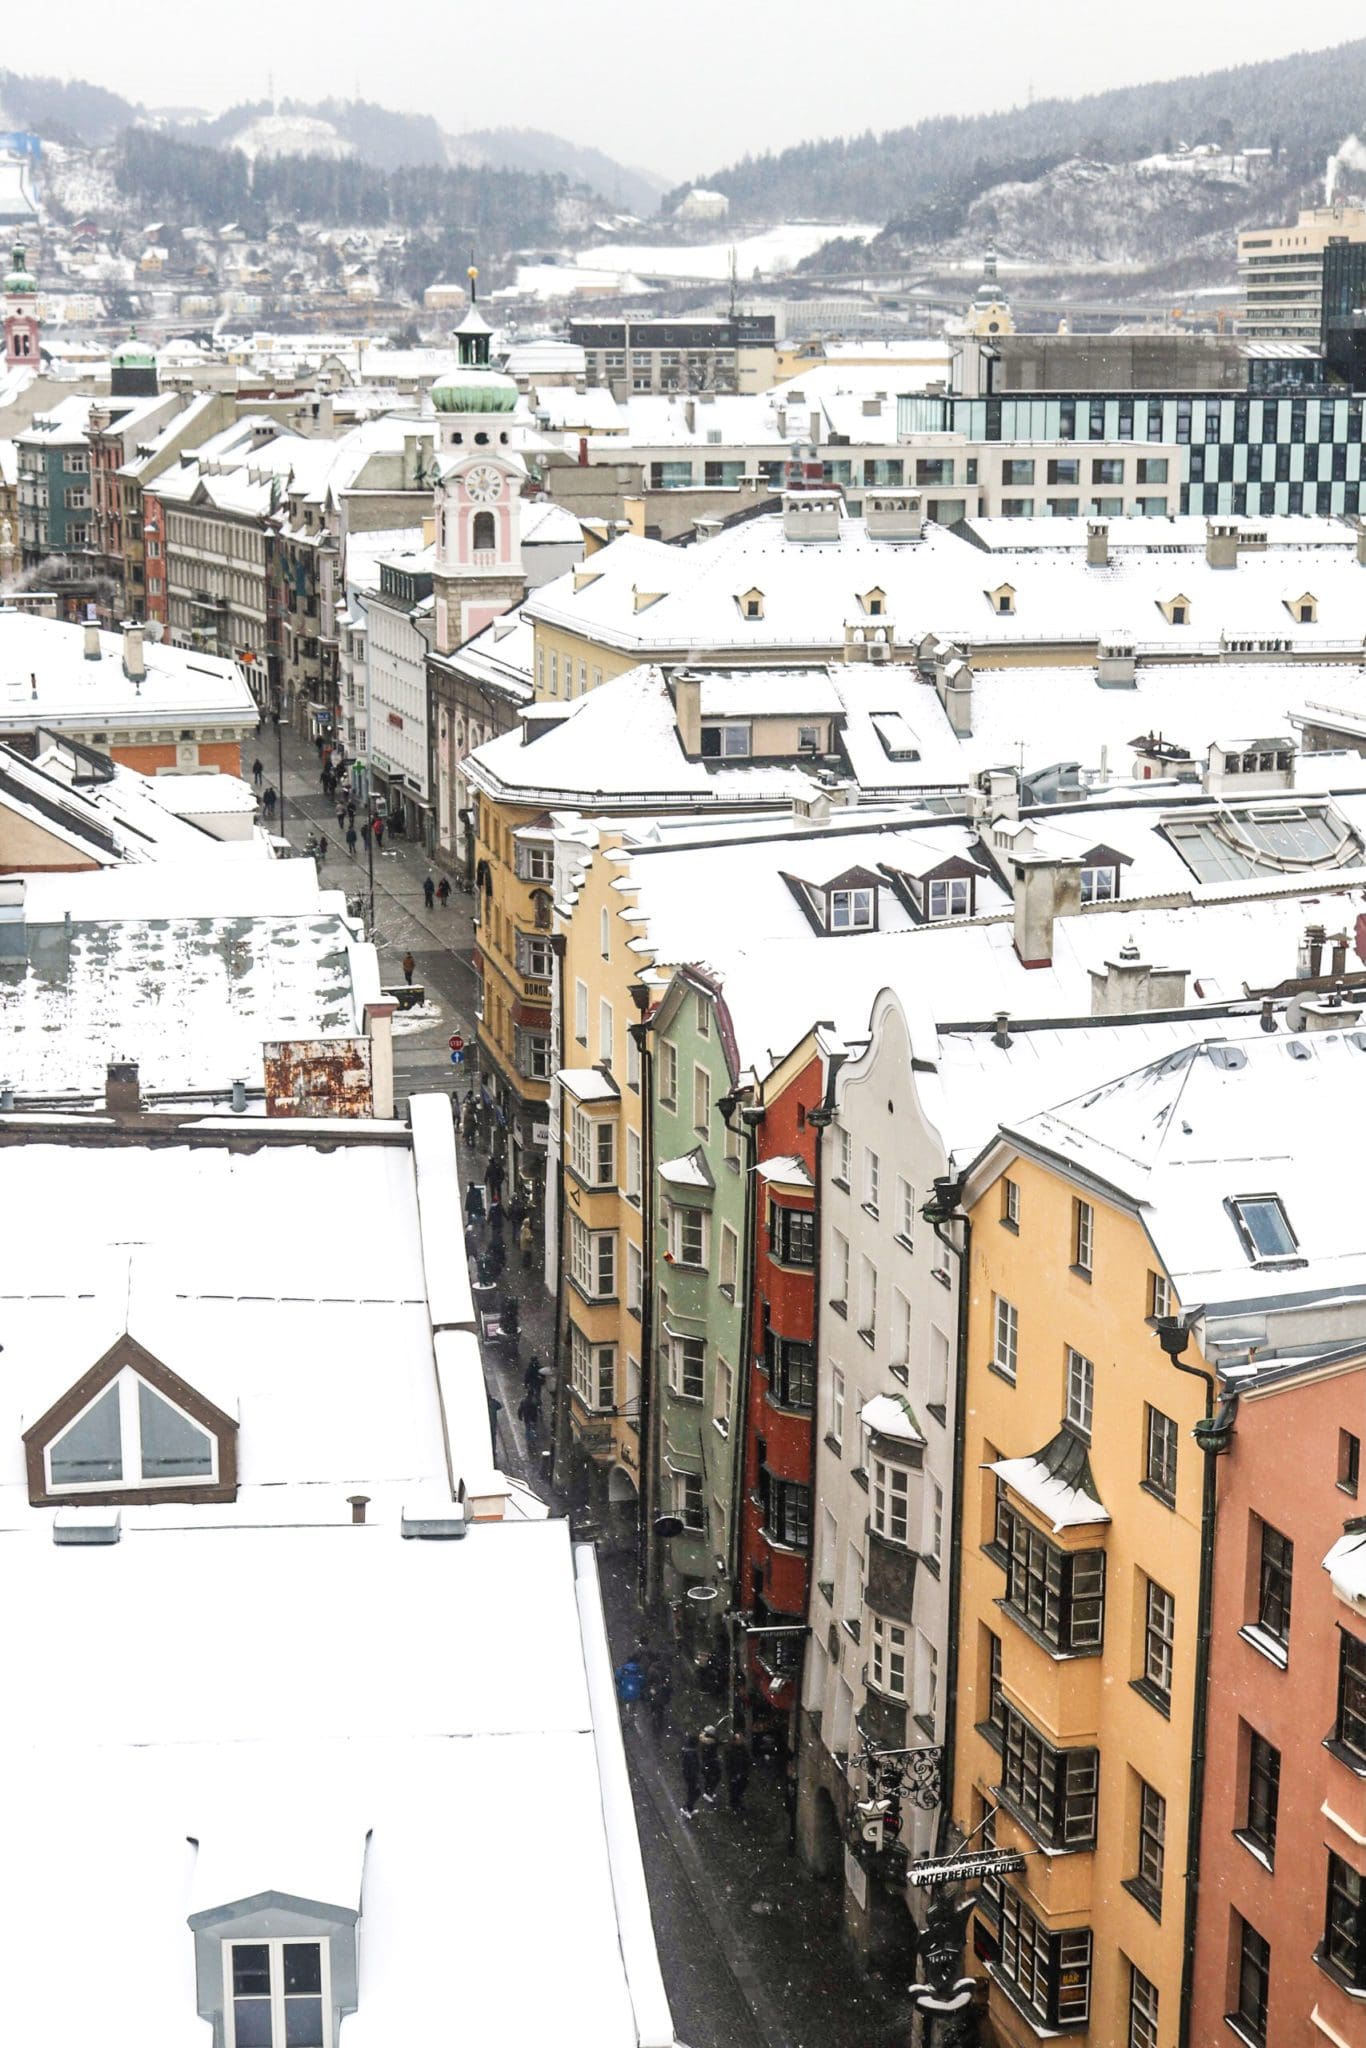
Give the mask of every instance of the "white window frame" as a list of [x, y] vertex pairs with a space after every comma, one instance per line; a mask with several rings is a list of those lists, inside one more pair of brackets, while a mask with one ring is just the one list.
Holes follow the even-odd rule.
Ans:
[[1119, 896], [1119, 877], [1118, 868], [1112, 865], [1084, 867], [1081, 872], [1081, 903], [1086, 904], [1116, 901]]
[[570, 1374], [573, 1390], [587, 1409], [596, 1413], [613, 1412], [615, 1403], [615, 1376], [616, 1350], [614, 1345], [600, 1343], [590, 1338], [571, 1320], [570, 1327]]
[[875, 892], [871, 886], [830, 889], [828, 897], [828, 930], [833, 931], [872, 930], [875, 920]]
[[711, 1077], [709, 1071], [699, 1063], [695, 1063], [693, 1068], [692, 1091], [692, 1118], [694, 1129], [705, 1137], [710, 1136], [711, 1108]]
[[872, 1339], [876, 1336], [878, 1312], [878, 1269], [875, 1261], [863, 1255], [860, 1260], [858, 1314], [857, 1327], [861, 1336]]
[[711, 1008], [709, 1000], [705, 995], [699, 992], [695, 998], [695, 1028], [699, 1038], [708, 1039], [711, 1034]]
[[641, 1133], [633, 1127], [628, 1127], [626, 1138], [626, 1170], [625, 1193], [628, 1199], [637, 1204], [641, 1201], [643, 1188], [643, 1147]]
[[670, 1041], [665, 1040], [660, 1049], [661, 1071], [660, 1075], [661, 1089], [661, 1101], [676, 1108], [678, 1085], [678, 1058], [677, 1047]]
[[614, 1015], [612, 1005], [605, 999], [601, 999], [599, 1005], [599, 1058], [601, 1063], [611, 1069], [614, 1058]]
[[880, 1174], [880, 1159], [878, 1153], [866, 1146], [863, 1155], [863, 1179], [864, 1183], [863, 1200], [864, 1207], [874, 1216], [879, 1215]]
[[830, 1298], [834, 1302], [842, 1304], [847, 1311], [850, 1277], [850, 1246], [848, 1238], [838, 1231], [833, 1231], [831, 1245], [831, 1276], [837, 1283], [837, 1289]]
[[992, 1362], [998, 1372], [1012, 1384], [1016, 1383], [1018, 1374], [1019, 1324], [1018, 1309], [1002, 1295], [993, 1294], [993, 1343]]
[[729, 1288], [733, 1293], [738, 1283], [739, 1237], [729, 1224], [722, 1223], [720, 1233], [718, 1263], [718, 1285], [724, 1289]]
[[[211, 1487], [219, 1481], [219, 1443], [216, 1433], [129, 1366], [125, 1366], [84, 1404], [42, 1448], [47, 1493], [77, 1495], [94, 1492]], [[138, 1389], [141, 1385], [209, 1440], [210, 1473], [143, 1478]], [[53, 1482], [52, 1453], [70, 1432], [113, 1388], [118, 1391], [121, 1478]]]
[[734, 1395], [734, 1367], [718, 1350], [715, 1360], [713, 1395], [713, 1421], [720, 1435], [729, 1436], [731, 1409]]
[[587, 983], [580, 979], [575, 984], [574, 1034], [577, 1041], [586, 1048], [588, 1043], [589, 1015], [589, 993]]
[[1079, 1197], [1074, 1199], [1073, 1232], [1073, 1265], [1075, 1270], [1090, 1277], [1094, 1273], [1095, 1211], [1093, 1205]]
[[633, 1030], [628, 1023], [625, 1036], [626, 1042], [626, 1084], [633, 1089], [639, 1090], [641, 1079], [641, 1056], [640, 1047]]
[[[671, 1391], [677, 1398], [700, 1401], [705, 1398], [706, 1361], [706, 1346], [704, 1338], [676, 1334], [669, 1337], [669, 1378]], [[693, 1346], [698, 1348], [690, 1370], [688, 1348]]]
[[[709, 1262], [710, 1242], [710, 1218], [707, 1211], [684, 1204], [670, 1204], [668, 1208], [668, 1244], [672, 1263], [688, 1270], [706, 1270]], [[690, 1240], [693, 1220], [698, 1225], [698, 1257], [694, 1258], [685, 1255], [694, 1248], [690, 1242], [685, 1240], [685, 1229]]]
[[576, 1103], [570, 1116], [570, 1166], [582, 1182], [591, 1187], [613, 1187], [616, 1183], [616, 1142], [615, 1123], [611, 1117], [591, 1115]]
[[272, 2048], [286, 2048], [286, 2003], [283, 1986], [283, 1951], [286, 1945], [309, 1945], [319, 1948], [321, 1960], [320, 1978], [324, 2048], [332, 2048], [334, 2037], [330, 1967], [330, 1938], [304, 1935], [283, 1937], [239, 1936], [223, 1940], [221, 1945], [224, 1992], [224, 2028], [225, 2048], [236, 2048], [235, 2006], [233, 1992], [232, 1951], [238, 1947], [265, 1947], [269, 1950], [271, 1991], [270, 1995]]
[[1066, 1351], [1065, 1421], [1089, 1442], [1093, 1425], [1095, 1368], [1092, 1361], [1069, 1344]]
[[871, 1616], [871, 1649], [869, 1671], [870, 1682], [887, 1698], [904, 1701], [910, 1698], [911, 1651], [910, 1632], [906, 1626], [886, 1620], [874, 1612]]
[[569, 1216], [569, 1260], [571, 1276], [582, 1294], [593, 1301], [616, 1298], [616, 1231], [590, 1229], [579, 1216]]
[[911, 1469], [873, 1455], [869, 1461], [870, 1526], [883, 1540], [910, 1548]]
[[896, 1175], [896, 1206], [895, 1217], [897, 1234], [903, 1244], [909, 1247], [913, 1241], [915, 1218], [915, 1193], [913, 1185], [904, 1176]]
[[626, 1248], [626, 1308], [638, 1314], [643, 1311], [644, 1261], [642, 1248], [629, 1239]]
[[908, 1368], [910, 1361], [911, 1339], [911, 1304], [909, 1298], [898, 1288], [893, 1287], [892, 1294], [889, 1354], [888, 1363], [894, 1367]]
[[831, 1372], [829, 1402], [829, 1435], [834, 1443], [842, 1448], [844, 1435], [846, 1406], [846, 1384], [843, 1369], [833, 1365]]
[[930, 1477], [926, 1490], [926, 1522], [923, 1555], [926, 1561], [938, 1568], [942, 1561], [944, 1522], [944, 1492], [939, 1482]]
[[941, 877], [928, 881], [926, 918], [931, 921], [970, 916], [972, 907], [970, 877]]
[[610, 911], [604, 906], [600, 912], [600, 953], [603, 960], [610, 960]]
[[705, 1494], [702, 1475], [698, 1473], [675, 1472], [671, 1475], [674, 1513], [682, 1520], [686, 1531], [694, 1533], [704, 1533], [707, 1527]]
[[848, 1130], [837, 1126], [834, 1131], [838, 1148], [837, 1161], [834, 1177], [837, 1183], [848, 1189], [851, 1183], [852, 1157], [852, 1140]]

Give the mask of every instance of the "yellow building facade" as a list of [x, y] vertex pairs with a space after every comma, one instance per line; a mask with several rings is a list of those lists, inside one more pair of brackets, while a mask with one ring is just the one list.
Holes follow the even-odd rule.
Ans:
[[481, 788], [476, 790], [475, 857], [477, 930], [475, 964], [481, 983], [481, 1013], [478, 1029], [479, 1052], [492, 1105], [510, 1138], [513, 1171], [539, 1183], [544, 1155], [543, 1139], [552, 1071], [553, 890], [554, 864], [553, 841], [543, 814], [529, 805], [503, 801]]
[[640, 1504], [642, 1392], [648, 1368], [650, 1279], [648, 1261], [650, 1197], [646, 1058], [637, 1027], [650, 1008], [655, 992], [650, 953], [631, 949], [642, 933], [631, 917], [637, 903], [619, 833], [600, 825], [580, 871], [572, 908], [560, 905], [563, 1029], [557, 1115], [552, 1117], [550, 1148], [563, 1180], [560, 1225], [562, 1419], [570, 1461], [571, 1494], [595, 1524], [623, 1536], [633, 1533]]
[[1164, 2048], [1177, 2038], [1183, 1959], [1186, 1853], [1194, 1703], [1203, 1462], [1190, 1432], [1204, 1412], [1203, 1383], [1175, 1368], [1159, 1344], [1151, 1318], [1177, 1308], [1138, 1215], [1057, 1163], [1001, 1140], [969, 1179], [962, 1198], [971, 1220], [970, 1300], [965, 1381], [955, 1817], [973, 1848], [1019, 1851], [1024, 1867], [990, 1882], [979, 1905], [979, 1951], [988, 1953], [994, 2038], [1021, 2048], [1059, 2030], [1101, 2048], [1131, 2042]]

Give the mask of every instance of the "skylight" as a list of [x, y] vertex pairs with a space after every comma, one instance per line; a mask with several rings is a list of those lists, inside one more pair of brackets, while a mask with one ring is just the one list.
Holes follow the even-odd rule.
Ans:
[[1328, 803], [1228, 806], [1192, 816], [1167, 818], [1164, 831], [1200, 883], [1215, 883], [1289, 871], [1356, 865], [1362, 857], [1362, 843]]
[[1298, 1253], [1298, 1243], [1279, 1197], [1271, 1195], [1232, 1198], [1230, 1209], [1247, 1251], [1256, 1264], [1276, 1263], [1295, 1258]]

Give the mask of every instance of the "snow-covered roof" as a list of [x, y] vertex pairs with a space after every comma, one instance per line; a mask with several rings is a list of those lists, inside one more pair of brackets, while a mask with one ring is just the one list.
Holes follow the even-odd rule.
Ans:
[[234, 738], [255, 730], [260, 716], [242, 672], [233, 661], [143, 639], [144, 676], [136, 682], [125, 675], [123, 638], [120, 633], [100, 632], [98, 658], [86, 657], [84, 627], [0, 606], [0, 735], [31, 731], [37, 725], [86, 731], [93, 728], [232, 727]]
[[683, 1156], [660, 1162], [658, 1169], [660, 1179], [669, 1186], [681, 1188], [711, 1189], [714, 1185], [702, 1148], [698, 1147]]
[[1329, 1572], [1333, 1591], [1337, 1597], [1360, 1613], [1366, 1614], [1366, 1529], [1357, 1528], [1347, 1532], [1332, 1545], [1322, 1561], [1324, 1569]]
[[755, 1169], [759, 1179], [767, 1181], [775, 1181], [781, 1184], [811, 1189], [814, 1185], [811, 1174], [805, 1162], [795, 1155], [782, 1155], [762, 1160]]
[[860, 1419], [864, 1426], [878, 1435], [910, 1444], [923, 1444], [925, 1440], [907, 1398], [899, 1394], [880, 1394], [867, 1401], [860, 1410]]
[[619, 1099], [619, 1088], [611, 1076], [597, 1067], [563, 1068], [557, 1077], [564, 1089], [579, 1101], [588, 1102], [614, 1101]]
[[568, 508], [551, 499], [543, 498], [529, 501], [522, 506], [520, 514], [520, 539], [522, 546], [581, 544], [583, 536], [580, 522]]
[[1056, 1534], [1070, 1528], [1107, 1523], [1112, 1517], [1091, 1489], [1090, 1468], [1079, 1440], [1072, 1439], [1066, 1454], [1057, 1454], [1056, 1447], [1062, 1439], [1057, 1439], [1039, 1455], [998, 1460], [986, 1467], [1049, 1522]]
[[[989, 521], [974, 529], [990, 546], [930, 523], [918, 542], [870, 538], [862, 519], [841, 516], [837, 540], [788, 539], [781, 516], [772, 513], [726, 529], [703, 544], [679, 547], [626, 534], [593, 556], [594, 580], [576, 589], [569, 575], [545, 586], [526, 601], [532, 619], [644, 658], [707, 647], [718, 660], [732, 648], [746, 659], [843, 649], [845, 621], [856, 613], [859, 594], [882, 588], [899, 647], [912, 646], [931, 633], [978, 651], [1097, 643], [1120, 631], [1130, 636], [1141, 654], [1179, 660], [1213, 654], [1236, 640], [1275, 643], [1303, 656], [1363, 649], [1362, 600], [1366, 571], [1357, 560], [1354, 531], [1338, 520], [1294, 520], [1294, 534], [1242, 552], [1235, 568], [1211, 568], [1205, 553], [1204, 522], [1134, 521], [1143, 541], [1112, 545], [1107, 568], [1086, 564], [1085, 521], [1004, 521], [1018, 544], [993, 535]], [[1292, 609], [1308, 578], [1317, 601], [1317, 620], [1303, 622]], [[743, 616], [736, 596], [755, 587], [764, 593], [762, 618]], [[989, 594], [1005, 582], [1016, 591], [1011, 612], [997, 613]], [[1179, 594], [1188, 600], [1188, 619], [1174, 625], [1161, 607]], [[1185, 528], [1200, 527], [1198, 545]], [[638, 609], [640, 591], [653, 601]]]

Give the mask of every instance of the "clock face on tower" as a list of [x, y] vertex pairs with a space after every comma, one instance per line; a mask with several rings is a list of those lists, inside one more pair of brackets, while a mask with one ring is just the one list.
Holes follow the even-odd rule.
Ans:
[[478, 504], [487, 504], [495, 501], [501, 496], [503, 489], [503, 477], [497, 469], [488, 465], [476, 465], [465, 473], [465, 489], [469, 499]]

